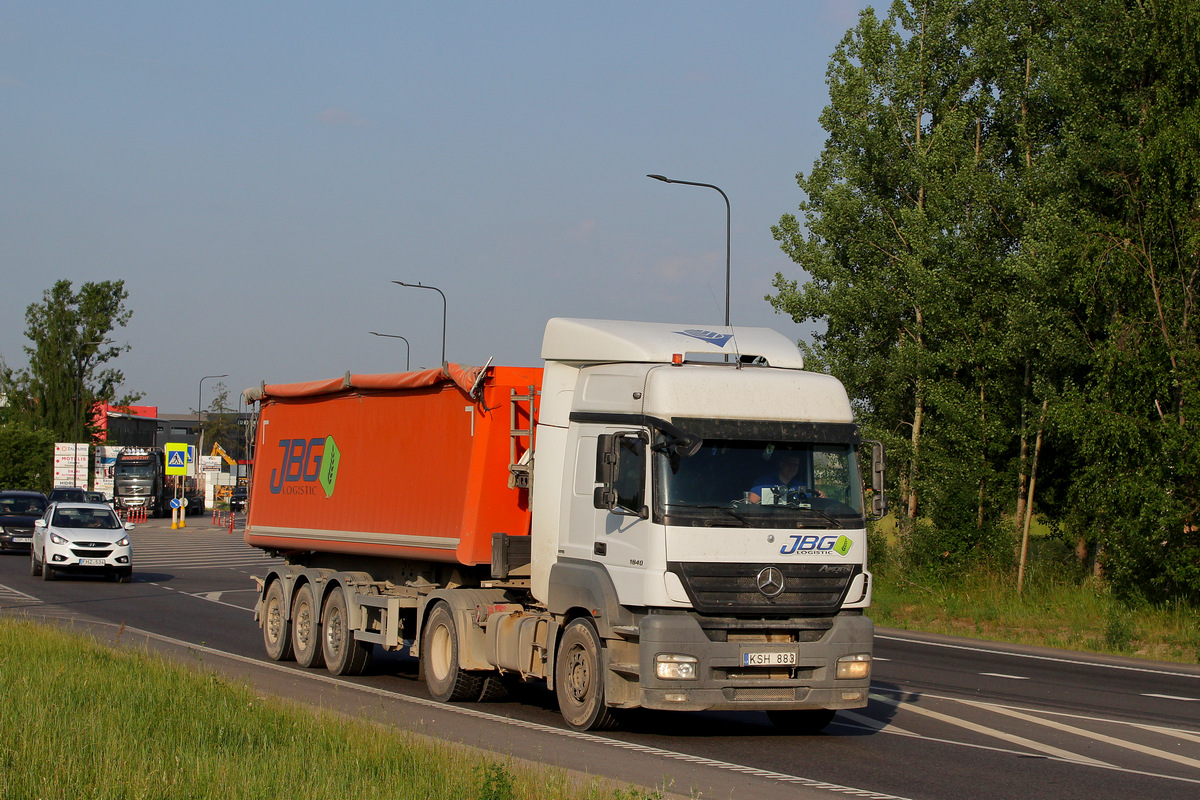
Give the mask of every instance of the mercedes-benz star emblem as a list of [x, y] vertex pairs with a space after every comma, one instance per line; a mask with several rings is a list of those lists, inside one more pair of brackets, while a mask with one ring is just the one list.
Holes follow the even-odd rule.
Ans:
[[775, 567], [771, 566], [763, 569], [759, 572], [756, 578], [756, 583], [757, 587], [762, 594], [767, 597], [772, 598], [776, 597], [782, 593], [784, 589], [784, 577], [781, 571]]

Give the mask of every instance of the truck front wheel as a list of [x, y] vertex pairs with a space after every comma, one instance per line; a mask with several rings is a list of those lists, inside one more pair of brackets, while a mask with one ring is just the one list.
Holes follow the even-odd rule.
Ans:
[[428, 688], [433, 698], [439, 702], [472, 701], [478, 699], [483, 688], [483, 676], [460, 669], [458, 638], [454, 616], [448, 605], [440, 601], [435, 604], [428, 617], [422, 637], [420, 653], [422, 671]]
[[591, 620], [580, 618], [569, 623], [563, 633], [558, 650], [554, 677], [555, 689], [561, 713], [568, 726], [576, 730], [603, 730], [615, 727], [616, 719], [605, 703], [600, 638]]
[[304, 667], [318, 668], [324, 665], [321, 643], [321, 631], [318, 619], [318, 612], [311, 583], [306, 583], [297, 591], [293, 604], [292, 627], [292, 642], [297, 663]]
[[346, 596], [342, 588], [336, 588], [331, 591], [324, 604], [322, 614], [322, 631], [321, 644], [326, 665], [329, 671], [336, 675], [361, 675], [369, 663], [371, 654], [371, 643], [355, 640], [353, 631], [350, 626]]
[[263, 600], [262, 609], [263, 618], [262, 622], [264, 645], [268, 657], [276, 661], [290, 661], [294, 656], [292, 645], [290, 620], [287, 615], [282, 581], [275, 580], [269, 587]]

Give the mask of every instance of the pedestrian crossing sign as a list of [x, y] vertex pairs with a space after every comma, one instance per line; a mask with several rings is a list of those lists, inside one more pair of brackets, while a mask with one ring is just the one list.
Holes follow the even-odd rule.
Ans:
[[187, 474], [187, 444], [167, 444], [165, 449], [166, 453], [166, 474], [182, 476]]

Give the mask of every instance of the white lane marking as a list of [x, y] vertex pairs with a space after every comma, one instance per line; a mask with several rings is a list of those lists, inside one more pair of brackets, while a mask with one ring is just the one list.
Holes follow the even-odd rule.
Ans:
[[968, 700], [960, 700], [963, 704], [980, 708], [1021, 720], [1085, 738], [1104, 742], [1121, 748], [1164, 759], [1195, 768], [1200, 768], [1200, 759], [1186, 757], [1148, 746], [1110, 736], [1094, 731], [1084, 729], [999, 706]]
[[869, 698], [913, 713], [929, 717], [945, 723], [1018, 745], [1036, 753], [1041, 753], [1072, 762], [1098, 766], [1113, 766], [1112, 764], [1038, 742], [993, 728], [988, 727], [929, 709], [924, 708], [912, 703], [901, 701], [871, 693]]
[[1187, 697], [1162, 694], [1148, 693], [1143, 693], [1142, 696], [1147, 697], [1188, 702], [1200, 702], [1200, 697]]
[[834, 719], [835, 724], [840, 721], [851, 721], [860, 726], [876, 731], [887, 731], [898, 735], [923, 738], [919, 735], [888, 722], [879, 721], [861, 714], [846, 710], [839, 710]]
[[204, 599], [211, 602], [220, 602], [220, 598], [223, 593], [222, 591], [216, 591], [212, 592], [208, 592], [197, 596], [200, 596]]
[[1029, 680], [1030, 678], [1026, 676], [1022, 676], [998, 673], [983, 672], [978, 675], [989, 677], [1014, 680]]
[[6, 585], [0, 584], [0, 595], [9, 595], [22, 600], [38, 603], [42, 601], [38, 598]]
[[1179, 672], [1129, 665], [1109, 664], [1097, 661], [1088, 661], [980, 647], [922, 640], [875, 633], [874, 638], [893, 641], [974, 652], [992, 655], [998, 655], [1068, 664], [1176, 677], [1190, 678], [1200, 680], [1200, 673], [1190, 672]]

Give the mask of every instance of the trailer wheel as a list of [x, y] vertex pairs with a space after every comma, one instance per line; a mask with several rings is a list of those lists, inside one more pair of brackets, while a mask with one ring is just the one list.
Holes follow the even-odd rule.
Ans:
[[282, 581], [273, 581], [268, 589], [262, 605], [264, 646], [268, 657], [276, 661], [285, 661], [294, 659], [292, 644], [290, 620], [285, 611], [285, 601]]
[[604, 677], [601, 664], [601, 641], [594, 625], [587, 618], [579, 618], [569, 623], [563, 633], [557, 654], [554, 681], [561, 714], [570, 728], [577, 730], [603, 730], [615, 727], [616, 719], [605, 703], [604, 690]]
[[348, 606], [344, 591], [340, 587], [331, 591], [324, 604], [322, 612], [322, 629], [321, 644], [325, 663], [328, 670], [336, 675], [361, 675], [371, 660], [371, 643], [355, 640], [348, 615]]
[[323, 657], [321, 643], [321, 628], [318, 618], [318, 613], [311, 583], [305, 583], [297, 592], [293, 603], [292, 626], [292, 642], [297, 663], [304, 667], [315, 668], [323, 666]]
[[479, 698], [483, 687], [483, 677], [478, 674], [460, 669], [458, 639], [454, 616], [447, 604], [439, 601], [434, 606], [428, 617], [422, 637], [420, 657], [422, 669], [427, 686], [434, 699], [440, 702], [463, 701], [473, 701]]
[[831, 709], [813, 709], [809, 710], [790, 710], [768, 711], [768, 716], [774, 727], [785, 733], [795, 735], [809, 735], [817, 733], [824, 729], [832, 720], [835, 715], [836, 711]]

